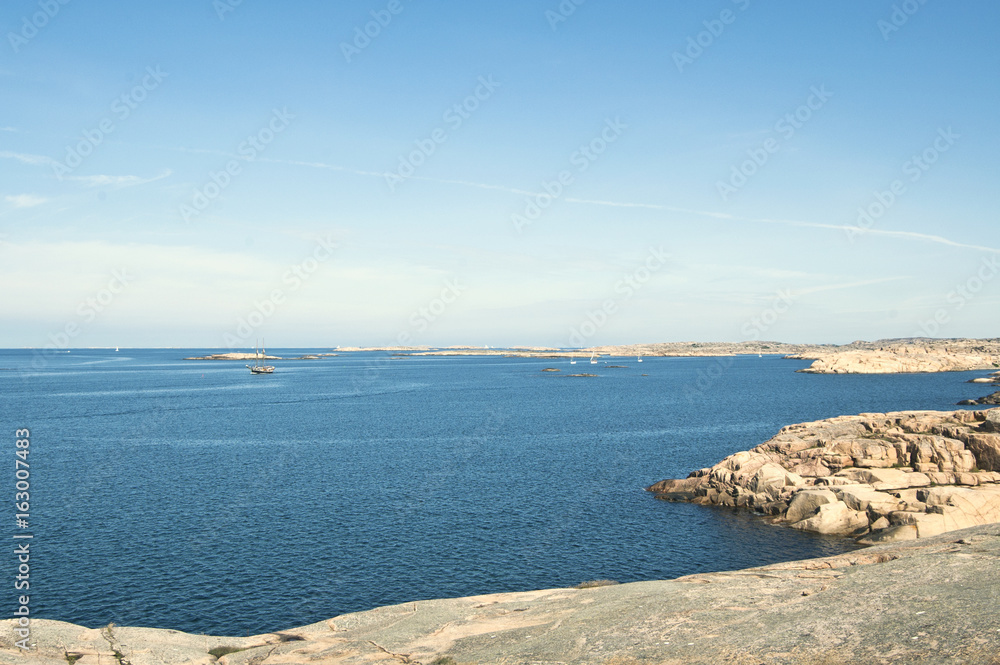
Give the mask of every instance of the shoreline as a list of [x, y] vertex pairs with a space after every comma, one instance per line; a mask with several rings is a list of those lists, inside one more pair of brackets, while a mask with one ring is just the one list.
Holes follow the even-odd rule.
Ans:
[[831, 557], [793, 561], [755, 568], [691, 575], [674, 579], [582, 588], [563, 588], [413, 602], [342, 615], [302, 627], [248, 637], [196, 635], [172, 630], [110, 626], [90, 628], [52, 620], [32, 619], [31, 634], [36, 647], [28, 656], [11, 644], [17, 619], [7, 619], [0, 655], [3, 665], [28, 662], [49, 665], [127, 662], [131, 665], [276, 665], [293, 662], [463, 665], [473, 663], [574, 663], [578, 664], [655, 663], [662, 665], [847, 665], [882, 665], [889, 662], [955, 662], [995, 664], [1000, 653], [1000, 618], [994, 613], [1000, 594], [994, 582], [996, 561], [1000, 558], [1000, 525], [993, 524], [911, 542], [879, 545]]
[[[487, 347], [457, 346], [443, 347], [411, 346], [336, 347], [329, 353], [311, 354], [318, 356], [358, 353], [388, 353], [403, 357], [453, 357], [468, 356], [517, 357], [547, 359], [596, 357], [606, 359], [636, 357], [726, 357], [776, 355], [792, 360], [812, 360], [811, 366], [797, 370], [802, 373], [823, 374], [930, 373], [966, 371], [1000, 370], [1000, 339], [948, 339], [906, 338], [873, 341], [856, 341], [846, 345], [818, 344], [796, 344], [768, 341], [736, 342], [681, 342], [594, 346], [576, 349], [541, 346]], [[226, 360], [241, 354], [229, 352], [188, 358], [184, 360]], [[1000, 384], [1000, 371], [992, 378]]]

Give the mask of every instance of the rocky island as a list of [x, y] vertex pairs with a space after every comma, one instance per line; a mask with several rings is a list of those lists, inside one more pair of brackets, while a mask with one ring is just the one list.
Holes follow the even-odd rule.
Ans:
[[953, 339], [906, 338], [874, 341], [858, 341], [843, 345], [792, 344], [772, 341], [734, 342], [677, 342], [595, 346], [578, 349], [533, 346], [515, 347], [482, 347], [460, 346], [433, 349], [426, 347], [337, 347], [340, 352], [382, 351], [424, 356], [487, 356], [545, 358], [615, 357], [624, 358], [640, 356], [655, 357], [712, 357], [746, 355], [781, 355], [790, 359], [814, 361], [811, 367], [799, 371], [810, 373], [901, 373], [963, 371], [1000, 369], [1000, 339]]
[[240, 352], [228, 352], [197, 357], [188, 357], [183, 360], [222, 360], [226, 361], [235, 360], [252, 360], [256, 359], [273, 360], [281, 360], [281, 357]]
[[750, 510], [770, 517], [773, 522], [808, 531], [856, 537], [864, 544], [931, 536], [952, 530], [1000, 521], [1000, 409], [985, 411], [917, 411], [845, 416], [785, 427], [772, 439], [748, 451], [737, 452], [713, 466], [692, 472], [687, 478], [661, 481], [647, 488], [659, 498]]

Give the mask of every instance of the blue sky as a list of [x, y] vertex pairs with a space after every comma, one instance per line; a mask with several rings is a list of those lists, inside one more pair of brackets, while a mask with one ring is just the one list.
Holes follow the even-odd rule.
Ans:
[[713, 2], [582, 2], [433, 3], [410, 0], [329, 3], [244, 0], [114, 3], [95, 0], [10, 0], [0, 14], [0, 284], [0, 346], [192, 346], [245, 348], [261, 335], [273, 346], [594, 344], [693, 340], [831, 342], [917, 335], [996, 337], [1000, 296], [995, 232], [1000, 102], [999, 4], [986, 1]]

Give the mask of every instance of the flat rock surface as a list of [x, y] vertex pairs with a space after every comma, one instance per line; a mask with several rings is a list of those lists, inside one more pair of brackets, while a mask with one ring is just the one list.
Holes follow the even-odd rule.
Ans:
[[[90, 629], [61, 622], [38, 620], [32, 622], [34, 649], [28, 655], [13, 646], [13, 620], [0, 633], [0, 664], [63, 665], [78, 655], [77, 665], [129, 663], [133, 665], [214, 663], [266, 665], [284, 663], [383, 663], [462, 664], [466, 663], [732, 665], [1000, 664], [1000, 578], [1000, 525], [986, 525], [911, 542], [881, 545], [833, 557], [778, 564], [759, 568], [587, 589], [558, 589], [411, 603], [347, 615], [282, 633], [240, 638], [191, 635], [174, 631], [118, 627]], [[221, 646], [243, 650], [215, 659], [208, 651]]]

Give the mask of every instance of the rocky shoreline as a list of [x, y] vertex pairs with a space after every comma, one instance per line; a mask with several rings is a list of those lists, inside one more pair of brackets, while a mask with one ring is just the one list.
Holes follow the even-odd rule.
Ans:
[[647, 488], [661, 499], [750, 510], [768, 516], [772, 522], [816, 533], [857, 537], [862, 544], [913, 539], [978, 525], [1000, 522], [1000, 409], [984, 411], [915, 411], [845, 416], [784, 427], [774, 438], [750, 450], [735, 453], [713, 466], [692, 472], [687, 478], [661, 481]]
[[812, 366], [799, 371], [808, 373], [834, 374], [915, 373], [985, 370], [1000, 368], [1000, 339], [957, 339], [919, 339], [884, 340], [873, 342], [857, 342], [830, 350], [808, 351], [787, 356], [791, 358], [815, 360]]
[[0, 664], [54, 665], [282, 665], [292, 663], [399, 665], [545, 664], [618, 665], [844, 665], [935, 664], [1000, 665], [1000, 589], [995, 582], [1000, 551], [1000, 525], [988, 525], [909, 542], [879, 545], [832, 557], [782, 563], [738, 571], [697, 574], [676, 579], [587, 588], [555, 589], [409, 603], [339, 616], [307, 626], [247, 637], [195, 635], [171, 630], [110, 626], [89, 628], [62, 622], [31, 619], [31, 652], [14, 647], [16, 619], [7, 620], [0, 634]]

